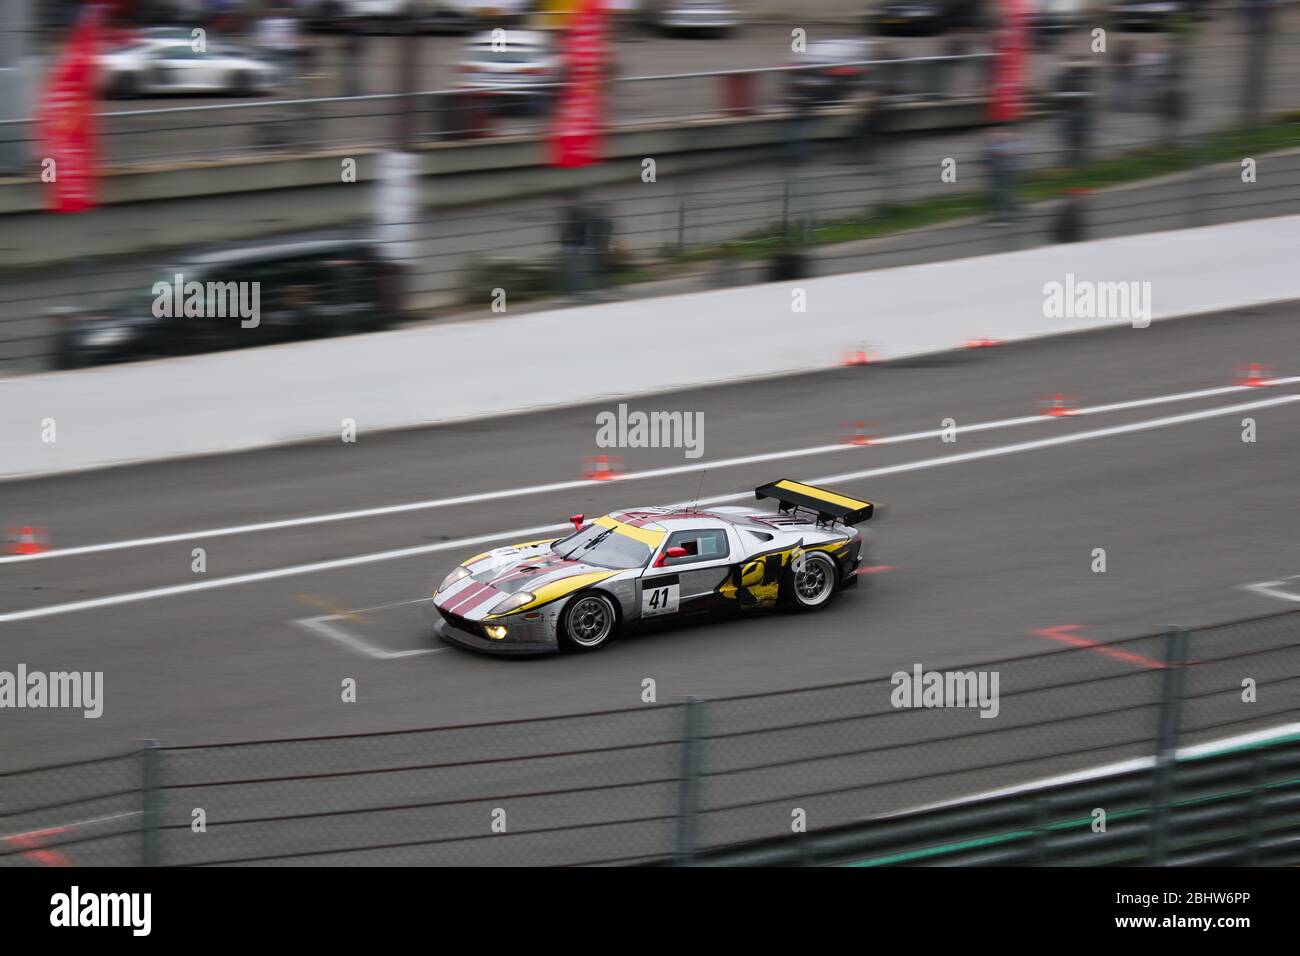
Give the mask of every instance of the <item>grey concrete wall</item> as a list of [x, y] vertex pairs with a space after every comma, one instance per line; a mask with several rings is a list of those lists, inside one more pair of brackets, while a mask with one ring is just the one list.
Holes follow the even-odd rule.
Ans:
[[[342, 418], [355, 419], [361, 440], [376, 430], [507, 414], [534, 408], [579, 403], [833, 366], [848, 348], [865, 344], [884, 359], [948, 350], [977, 335], [1009, 340], [1130, 323], [1108, 318], [1048, 317], [1044, 308], [1044, 284], [1072, 274], [1090, 282], [1150, 282], [1153, 319], [1300, 298], [1300, 274], [1290, 267], [1300, 230], [1300, 217], [1291, 217], [1030, 250], [935, 264], [584, 307], [133, 365], [29, 376], [0, 382], [0, 474], [15, 477], [246, 448], [297, 440], [338, 438]], [[571, 375], [575, 355], [590, 352], [618, 357], [616, 361], [583, 363], [583, 375]], [[58, 442], [42, 442], [43, 419], [56, 419]], [[791, 306], [793, 289], [804, 289], [808, 310], [795, 315]], [[1150, 329], [1132, 328], [1131, 335], [1157, 334]]]

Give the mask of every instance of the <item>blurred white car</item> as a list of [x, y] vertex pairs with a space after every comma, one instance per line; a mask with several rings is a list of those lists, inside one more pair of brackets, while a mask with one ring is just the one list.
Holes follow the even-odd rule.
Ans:
[[736, 31], [741, 25], [740, 14], [735, 6], [727, 0], [645, 0], [642, 10], [642, 17], [647, 26], [665, 33], [684, 33], [704, 35], [724, 35]]
[[273, 90], [282, 83], [282, 70], [259, 54], [233, 45], [207, 40], [202, 50], [196, 50], [189, 34], [158, 31], [144, 34], [129, 43], [106, 51], [97, 58], [102, 91], [109, 97], [203, 93], [233, 95], [261, 95]]
[[433, 25], [459, 27], [467, 29], [520, 20], [529, 12], [529, 0], [305, 0], [299, 9], [313, 22], [325, 26], [331, 25], [344, 26], [350, 22], [360, 25], [378, 25], [385, 22], [414, 21], [421, 26]]
[[493, 31], [477, 34], [466, 41], [462, 57], [456, 67], [458, 75], [457, 85], [462, 89], [501, 96], [515, 102], [540, 108], [559, 91], [562, 62], [548, 33], [539, 31], [506, 29], [498, 40]]

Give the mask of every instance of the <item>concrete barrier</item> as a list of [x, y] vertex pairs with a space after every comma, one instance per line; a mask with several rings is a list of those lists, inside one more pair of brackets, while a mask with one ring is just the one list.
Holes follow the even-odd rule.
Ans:
[[[1012, 340], [1132, 323], [1105, 317], [1045, 315], [1045, 283], [1149, 282], [1151, 316], [1156, 320], [1265, 302], [1300, 299], [1300, 277], [1292, 263], [1300, 236], [1300, 217], [1291, 217], [1037, 249], [920, 266], [583, 307], [244, 351], [0, 380], [0, 476], [12, 478], [339, 436], [343, 419], [355, 419], [361, 443], [375, 430], [441, 423], [828, 367], [862, 344], [885, 360], [950, 349], [975, 336]], [[792, 311], [797, 290], [806, 297], [806, 313]], [[44, 441], [53, 419], [57, 441]]]

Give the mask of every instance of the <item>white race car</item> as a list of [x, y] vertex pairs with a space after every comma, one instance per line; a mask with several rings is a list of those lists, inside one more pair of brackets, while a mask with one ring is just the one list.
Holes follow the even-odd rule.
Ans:
[[446, 576], [434, 593], [435, 632], [444, 640], [466, 648], [498, 654], [540, 654], [559, 650], [592, 651], [607, 644], [620, 630], [643, 622], [713, 611], [748, 612], [783, 605], [802, 612], [825, 609], [839, 591], [856, 585], [863, 540], [854, 525], [871, 517], [874, 504], [795, 481], [783, 480], [756, 488], [757, 499], [775, 498], [780, 504], [775, 513], [740, 507], [721, 507], [705, 511], [648, 507], [612, 513], [588, 523], [581, 514], [572, 517], [576, 529], [567, 537], [515, 544], [468, 558]]

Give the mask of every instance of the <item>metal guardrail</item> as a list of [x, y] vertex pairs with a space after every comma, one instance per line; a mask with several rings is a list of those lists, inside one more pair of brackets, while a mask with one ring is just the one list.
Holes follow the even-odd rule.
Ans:
[[1205, 752], [1191, 752], [1172, 761], [1164, 774], [1154, 758], [1131, 761], [1073, 779], [1069, 777], [929, 809], [921, 809], [870, 822], [706, 853], [697, 860], [700, 865], [982, 866], [1070, 865], [1075, 866], [1297, 865], [1300, 861], [1300, 723], [1282, 733]]
[[[975, 707], [899, 707], [896, 677], [566, 716], [368, 734], [195, 746], [146, 746], [131, 754], [0, 774], [8, 802], [0, 820], [0, 865], [59, 860], [84, 865], [596, 864], [821, 861], [981, 863], [1004, 862], [1274, 862], [1296, 858], [1296, 743], [1293, 737], [1267, 749], [1216, 752], [1212, 742], [1268, 730], [1295, 720], [1300, 678], [1300, 611], [1199, 629], [1146, 635], [1097, 646], [1075, 646], [959, 668], [962, 673], [998, 675], [997, 716], [986, 720]], [[968, 796], [1061, 774], [1079, 775], [1075, 782], [975, 800]], [[1100, 805], [1110, 819], [1104, 839], [1089, 839], [1080, 825]], [[792, 822], [802, 816], [808, 831], [792, 840]]]

